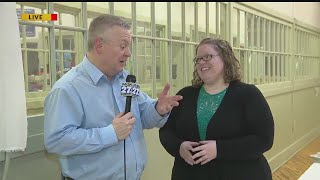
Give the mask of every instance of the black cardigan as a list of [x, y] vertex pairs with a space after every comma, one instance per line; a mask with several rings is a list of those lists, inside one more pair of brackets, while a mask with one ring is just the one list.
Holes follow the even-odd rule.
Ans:
[[172, 170], [172, 179], [177, 180], [217, 180], [271, 180], [272, 178], [270, 167], [263, 153], [269, 150], [273, 146], [274, 132], [274, 123], [272, 114], [267, 102], [262, 94], [256, 86], [238, 81], [233, 81], [230, 84], [220, 105], [208, 124], [206, 135], [206, 140], [216, 140], [217, 144], [217, 158], [204, 165], [197, 164], [192, 166], [188, 164], [180, 157], [179, 150], [181, 143], [185, 141], [200, 141], [196, 112], [197, 100], [200, 88], [195, 88], [191, 86], [186, 87], [180, 90], [177, 94], [182, 95], [183, 99], [179, 103], [181, 104], [174, 108], [171, 113], [167, 123], [159, 130], [159, 135], [161, 143], [168, 153], [175, 157], [174, 166]]

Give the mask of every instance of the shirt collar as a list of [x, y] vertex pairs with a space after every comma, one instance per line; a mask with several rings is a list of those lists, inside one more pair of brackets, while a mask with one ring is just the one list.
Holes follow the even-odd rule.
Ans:
[[[102, 77], [105, 77], [107, 80], [107, 77], [88, 59], [86, 55], [85, 55], [83, 59], [83, 60], [82, 64], [84, 68], [87, 72], [91, 79], [94, 83], [96, 86], [98, 82]], [[115, 75], [113, 79], [122, 78], [126, 77], [128, 74], [129, 73], [125, 70], [122, 71]]]

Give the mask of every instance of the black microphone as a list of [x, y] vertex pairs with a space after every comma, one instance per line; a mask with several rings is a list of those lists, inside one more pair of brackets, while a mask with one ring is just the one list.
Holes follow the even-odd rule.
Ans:
[[[131, 106], [132, 96], [134, 95], [132, 89], [132, 88], [131, 89], [131, 90], [129, 90], [127, 97], [126, 98], [125, 110], [125, 114], [129, 112], [130, 112], [131, 108]], [[128, 75], [126, 79], [126, 82], [129, 83], [135, 83], [136, 81], [136, 77], [133, 75]], [[129, 87], [126, 89], [129, 89], [133, 86], [127, 86]]]
[[[123, 113], [125, 114], [131, 111], [131, 105], [132, 97], [135, 96], [139, 95], [140, 90], [139, 89], [139, 85], [135, 84], [136, 81], [136, 77], [133, 75], [128, 75], [126, 79], [126, 82], [122, 84], [121, 89], [121, 95], [126, 96], [125, 112]], [[126, 180], [126, 153], [125, 138], [124, 141], [124, 179]]]

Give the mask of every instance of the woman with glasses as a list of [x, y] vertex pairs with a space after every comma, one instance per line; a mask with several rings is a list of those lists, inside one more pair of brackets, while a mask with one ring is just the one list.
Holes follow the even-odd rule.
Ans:
[[179, 102], [179, 106], [174, 107], [167, 122], [159, 131], [160, 140], [165, 150], [175, 158], [171, 180], [177, 180], [272, 180], [272, 175], [269, 165], [263, 154], [271, 148], [273, 144], [274, 134], [274, 123], [272, 114], [268, 104], [264, 97], [257, 87], [251, 84], [247, 84], [240, 81], [240, 67], [239, 62], [235, 56], [231, 47], [227, 41], [219, 39], [206, 38], [201, 41], [196, 49], [196, 56], [194, 59], [194, 69], [192, 85], [181, 89], [177, 94], [182, 95], [183, 99]]

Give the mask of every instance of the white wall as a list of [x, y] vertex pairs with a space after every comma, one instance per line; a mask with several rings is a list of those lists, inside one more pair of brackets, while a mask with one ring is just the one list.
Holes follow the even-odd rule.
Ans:
[[318, 2], [260, 2], [258, 3], [266, 7], [275, 10], [282, 14], [296, 19], [307, 24], [314, 26], [320, 29], [320, 3]]

